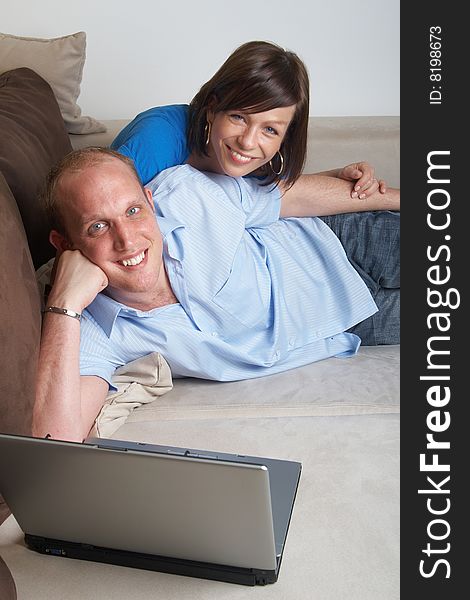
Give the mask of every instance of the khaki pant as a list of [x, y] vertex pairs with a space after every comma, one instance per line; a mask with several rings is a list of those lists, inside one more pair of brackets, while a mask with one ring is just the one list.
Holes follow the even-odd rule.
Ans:
[[124, 423], [131, 412], [143, 404], [150, 403], [173, 388], [172, 378], [169, 365], [160, 353], [154, 352], [143, 357], [126, 364], [116, 370], [111, 381], [118, 390], [109, 393], [89, 435], [93, 437], [109, 437]]

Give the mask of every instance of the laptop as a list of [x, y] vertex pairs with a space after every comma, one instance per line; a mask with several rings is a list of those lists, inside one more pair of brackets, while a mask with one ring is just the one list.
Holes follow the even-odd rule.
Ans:
[[22, 530], [28, 547], [39, 552], [55, 556], [75, 558], [248, 585], [263, 585], [277, 581], [301, 472], [300, 462], [114, 440], [89, 438], [82, 443], [0, 434], [0, 491]]

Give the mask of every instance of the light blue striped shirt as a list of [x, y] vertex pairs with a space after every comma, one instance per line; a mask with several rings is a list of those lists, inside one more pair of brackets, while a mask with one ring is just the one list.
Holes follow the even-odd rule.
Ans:
[[164, 263], [178, 303], [144, 312], [125, 306], [100, 293], [84, 313], [81, 332], [81, 375], [97, 375], [109, 382], [115, 368], [154, 351], [159, 351], [168, 361], [174, 378], [188, 376], [224, 381], [252, 378], [279, 372], [333, 356], [349, 356], [356, 353], [360, 342], [358, 337], [344, 331], [376, 312], [377, 308], [365, 284], [349, 262], [338, 239], [324, 222], [316, 218], [279, 219], [280, 194], [278, 189], [259, 185], [258, 180], [202, 173], [186, 164], [163, 171], [147, 185], [153, 190], [158, 222], [163, 236]]

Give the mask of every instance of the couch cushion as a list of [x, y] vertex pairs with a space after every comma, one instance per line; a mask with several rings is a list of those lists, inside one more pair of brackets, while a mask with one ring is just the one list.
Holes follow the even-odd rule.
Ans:
[[[221, 412], [219, 418], [192, 420], [159, 420], [152, 423], [133, 423], [132, 431], [126, 424], [112, 438], [218, 452], [227, 452], [301, 461], [302, 472], [278, 582], [266, 590], [268, 600], [395, 600], [399, 599], [400, 551], [400, 499], [399, 488], [400, 422], [398, 414], [369, 414], [327, 417], [269, 416], [228, 418]], [[155, 584], [165, 599], [207, 598], [221, 600], [246, 600], [246, 594], [221, 590], [214, 594], [201, 582], [195, 580], [184, 595], [170, 579], [164, 593], [159, 579]], [[147, 597], [139, 586], [141, 596], [133, 595], [133, 600]], [[31, 589], [38, 580], [31, 575]], [[23, 563], [17, 558], [17, 573]], [[326, 359], [344, 362], [351, 359]], [[170, 399], [172, 391], [161, 398]]]
[[362, 346], [358, 354], [349, 358], [330, 358], [274, 375], [247, 380], [223, 383], [189, 378], [174, 380], [174, 388], [165, 395], [150, 403], [144, 404], [131, 413], [125, 422], [112, 437], [124, 436], [129, 439], [149, 427], [159, 426], [164, 421], [195, 421], [219, 419], [293, 417], [314, 417], [399, 413], [399, 369], [400, 346]]
[[27, 67], [32, 69], [42, 76], [51, 86], [58, 102], [68, 133], [85, 134], [105, 131], [105, 126], [94, 118], [82, 115], [77, 100], [79, 95], [86, 55], [86, 34], [83, 30], [76, 33], [56, 38], [39, 38], [18, 36], [0, 33], [0, 73], [20, 67]]
[[38, 267], [52, 257], [54, 253], [53, 247], [48, 242], [49, 227], [45, 213], [38, 203], [38, 193], [50, 168], [72, 149], [57, 102], [50, 86], [43, 78], [28, 68], [18, 68], [0, 75], [0, 160], [0, 168], [16, 200], [25, 228], [35, 267]]
[[15, 583], [7, 566], [4, 562], [0, 556], [0, 597], [4, 600], [16, 600], [17, 596]]
[[310, 117], [307, 147], [307, 158], [304, 173], [311, 173], [338, 168], [357, 161], [367, 161], [373, 166], [378, 177], [385, 180], [389, 187], [400, 188], [400, 116], [354, 116], [352, 117]]
[[[0, 255], [2, 259], [2, 268], [0, 272], [0, 347], [2, 351], [0, 356], [0, 432], [26, 434], [30, 433], [37, 358], [40, 336], [40, 298], [25, 233], [16, 203], [2, 174], [0, 172], [0, 203], [2, 218], [2, 234], [0, 238]], [[0, 524], [8, 513], [0, 495]]]

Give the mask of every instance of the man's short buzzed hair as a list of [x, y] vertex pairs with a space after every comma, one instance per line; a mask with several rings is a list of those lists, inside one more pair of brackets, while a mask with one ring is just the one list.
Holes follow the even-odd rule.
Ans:
[[108, 148], [98, 147], [87, 147], [70, 152], [55, 166], [48, 173], [41, 195], [42, 204], [49, 219], [50, 227], [56, 230], [66, 237], [65, 225], [61, 207], [60, 195], [56, 193], [59, 184], [63, 176], [68, 173], [78, 173], [88, 168], [113, 159], [118, 159], [127, 166], [144, 192], [144, 188], [133, 162], [131, 159], [115, 151]]

